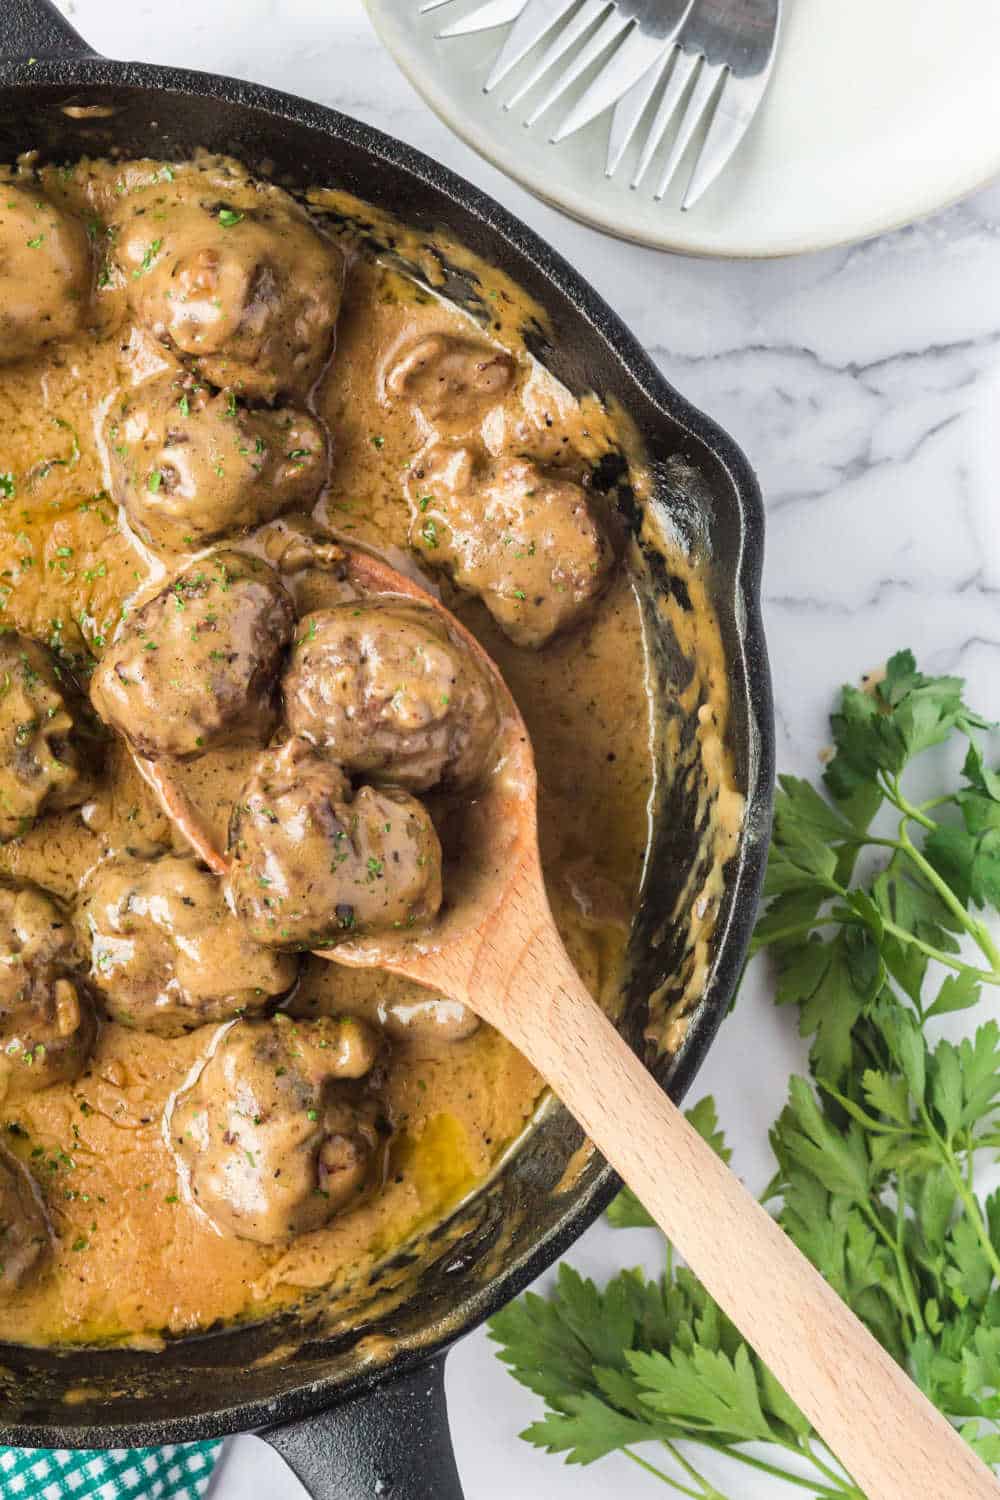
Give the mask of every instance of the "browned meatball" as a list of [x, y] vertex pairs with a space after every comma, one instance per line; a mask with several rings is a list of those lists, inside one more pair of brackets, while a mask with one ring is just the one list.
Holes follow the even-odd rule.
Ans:
[[446, 624], [429, 606], [372, 600], [361, 605], [349, 603], [310, 614], [302, 618], [283, 684], [286, 720], [293, 731], [325, 749], [341, 765], [370, 779], [422, 790], [442, 782], [468, 787], [484, 773], [499, 730], [498, 715], [491, 683], [463, 642], [449, 634]]
[[259, 946], [227, 907], [218, 881], [189, 856], [166, 856], [151, 862], [121, 857], [99, 863], [85, 882], [75, 914], [81, 942], [90, 957], [91, 980], [102, 996], [105, 1011], [115, 1021], [164, 1036], [176, 1036], [205, 1024], [222, 1021], [240, 1014], [263, 1011], [294, 985], [299, 962], [292, 956]]
[[191, 757], [213, 747], [266, 741], [277, 717], [277, 679], [283, 652], [294, 630], [294, 608], [275, 571], [247, 553], [218, 551], [189, 566], [129, 618], [117, 640], [109, 647], [91, 679], [91, 699], [98, 713], [145, 755]]
[[43, 812], [77, 807], [93, 795], [103, 747], [102, 732], [71, 673], [45, 645], [12, 631], [0, 634], [0, 843], [24, 834]]
[[73, 966], [79, 959], [71, 918], [54, 896], [37, 886], [2, 880], [0, 884], [0, 975], [27, 965], [52, 965]]
[[517, 645], [536, 648], [578, 623], [609, 582], [615, 562], [613, 545], [584, 488], [572, 480], [522, 458], [489, 463], [466, 448], [438, 447], [429, 454], [411, 481], [412, 521], [410, 539], [429, 564], [446, 567], [458, 586], [479, 596], [503, 630]]
[[192, 376], [174, 372], [148, 380], [113, 406], [105, 428], [115, 493], [139, 533], [159, 547], [192, 551], [215, 538], [260, 524], [296, 506], [310, 505], [326, 477], [326, 439], [322, 428], [310, 415], [288, 408], [247, 410], [230, 390], [213, 395]]
[[74, 967], [78, 959], [71, 922], [53, 897], [35, 887], [7, 883], [0, 885], [0, 1096], [10, 1099], [33, 1093], [54, 1083], [71, 1081], [81, 1073], [93, 1049], [97, 1027], [92, 997]]
[[52, 204], [36, 189], [20, 185], [0, 184], [0, 365], [25, 358], [50, 341], [71, 337], [80, 327], [87, 313], [92, 280], [92, 263], [88, 239], [83, 224]]
[[456, 433], [477, 427], [487, 411], [501, 402], [513, 384], [516, 372], [516, 363], [509, 353], [482, 340], [439, 333], [421, 337], [398, 356], [385, 375], [385, 392], [389, 400], [406, 400], [436, 431]]
[[51, 1232], [38, 1191], [27, 1170], [7, 1152], [0, 1150], [0, 1298], [9, 1297], [41, 1269], [51, 1252]]
[[330, 353], [342, 291], [343, 263], [338, 247], [321, 235], [307, 213], [280, 189], [260, 187], [252, 207], [191, 198], [188, 185], [178, 182], [175, 201], [165, 201], [160, 211], [151, 214], [144, 202], [117, 225], [116, 253], [137, 319], [177, 354], [194, 358], [196, 371], [211, 384], [251, 398], [272, 400], [281, 393], [305, 395], [317, 379]]
[[367, 1175], [376, 1140], [372, 1109], [349, 1083], [366, 1075], [376, 1059], [374, 1034], [361, 1022], [347, 1018], [296, 1021], [279, 1015], [270, 1021], [237, 1021], [222, 1034], [193, 1086], [179, 1097], [168, 1126], [182, 1181], [194, 1202], [221, 1232], [264, 1244], [277, 1244], [289, 1237], [322, 1227], [358, 1193]]
[[441, 847], [426, 808], [405, 791], [364, 786], [354, 796], [340, 768], [319, 757], [307, 742], [297, 737], [279, 749], [262, 753], [232, 812], [229, 844], [232, 866], [228, 887], [236, 910], [258, 942], [294, 950], [329, 946], [347, 938], [429, 923], [441, 904]]

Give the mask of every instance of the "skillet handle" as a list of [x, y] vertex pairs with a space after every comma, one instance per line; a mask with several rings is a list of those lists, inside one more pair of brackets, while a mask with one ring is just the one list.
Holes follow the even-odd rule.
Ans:
[[50, 0], [3, 0], [4, 17], [0, 33], [0, 51], [6, 59], [37, 58], [41, 59], [76, 58], [96, 55]]
[[440, 1355], [404, 1374], [376, 1384], [355, 1398], [310, 1417], [257, 1433], [280, 1454], [307, 1490], [312, 1500], [373, 1500], [380, 1495], [392, 1500], [464, 1500], [450, 1437], [443, 1382], [444, 1356]]

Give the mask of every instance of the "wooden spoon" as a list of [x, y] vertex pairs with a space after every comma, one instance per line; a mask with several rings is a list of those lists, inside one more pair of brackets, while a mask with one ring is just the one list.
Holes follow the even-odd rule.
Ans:
[[[870, 1500], [998, 1500], [1000, 1483], [689, 1124], [630, 1049], [582, 984], [561, 942], [548, 904], [538, 851], [535, 766], [527, 728], [497, 667], [472, 635], [431, 595], [376, 557], [350, 551], [347, 576], [367, 591], [408, 596], [436, 610], [493, 678], [503, 717], [497, 768], [484, 794], [469, 805], [468, 866], [463, 860], [461, 898], [428, 933], [346, 941], [321, 955], [343, 965], [383, 967], [462, 1001], [515, 1045], [540, 1072], [624, 1181], [631, 1187], [697, 1276], [783, 1385]], [[140, 767], [169, 814], [207, 865], [224, 876], [227, 858], [215, 847], [203, 821], [164, 763], [140, 760]]]

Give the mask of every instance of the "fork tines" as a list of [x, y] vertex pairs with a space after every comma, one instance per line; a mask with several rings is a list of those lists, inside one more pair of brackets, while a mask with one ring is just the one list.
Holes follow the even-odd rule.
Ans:
[[[700, 129], [704, 131], [681, 206], [690, 209], [718, 176], [742, 140], [766, 92], [775, 57], [782, 0], [484, 0], [437, 34], [444, 39], [507, 25], [512, 26], [483, 86], [491, 94], [524, 63], [525, 67], [503, 107], [512, 109], [541, 84], [547, 85], [530, 107], [524, 123], [531, 127], [585, 75], [592, 74], [581, 94], [549, 134], [551, 142], [560, 142], [613, 106], [605, 173], [614, 177], [647, 118], [653, 112], [628, 181], [634, 189], [643, 182], [671, 126], [677, 121], [653, 194], [662, 199]], [[421, 12], [437, 11], [451, 0], [421, 0]]]

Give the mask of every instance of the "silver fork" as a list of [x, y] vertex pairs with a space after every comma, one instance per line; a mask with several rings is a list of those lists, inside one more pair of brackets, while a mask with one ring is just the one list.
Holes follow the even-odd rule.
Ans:
[[[531, 126], [602, 56], [605, 62], [586, 90], [549, 136], [558, 142], [615, 104], [605, 172], [613, 177], [662, 82], [663, 88], [630, 184], [638, 187], [690, 87], [688, 99], [654, 195], [662, 198], [700, 124], [708, 129], [681, 205], [688, 210], [718, 176], [741, 141], [765, 94], [776, 55], [782, 0], [581, 0], [484, 0], [477, 8], [437, 33], [442, 39], [514, 23], [483, 88], [490, 93], [550, 34], [549, 41], [504, 106], [510, 109], [547, 76], [577, 43], [583, 43], [528, 114], [524, 124]], [[421, 11], [437, 10], [451, 0], [423, 0]]]
[[693, 78], [694, 82], [655, 191], [655, 199], [662, 199], [699, 125], [707, 124], [707, 131], [695, 161], [681, 207], [689, 210], [719, 175], [742, 140], [767, 90], [776, 54], [783, 0], [695, 0], [676, 40], [667, 45], [646, 73], [618, 100], [610, 129], [606, 174], [613, 177], [663, 77], [666, 82], [631, 179], [633, 189], [640, 184]]
[[665, 47], [675, 40], [693, 0], [629, 0], [586, 0], [577, 8], [577, 0], [528, 0], [518, 17], [486, 81], [485, 92], [491, 92], [548, 33], [556, 32], [505, 105], [512, 109], [582, 37], [588, 39], [532, 109], [525, 123], [532, 126], [595, 61], [614, 48], [586, 91], [552, 133], [551, 140], [556, 143], [583, 126], [623, 96], [644, 75]]

